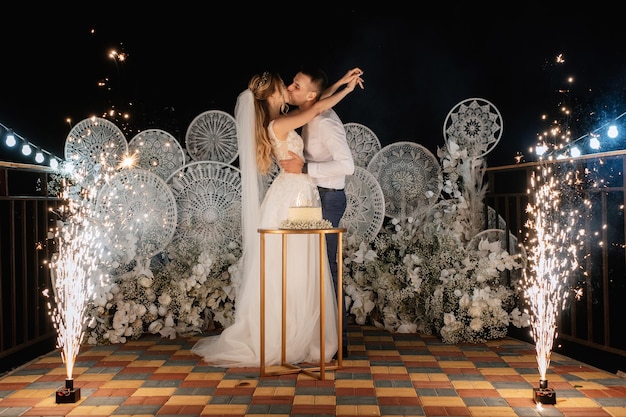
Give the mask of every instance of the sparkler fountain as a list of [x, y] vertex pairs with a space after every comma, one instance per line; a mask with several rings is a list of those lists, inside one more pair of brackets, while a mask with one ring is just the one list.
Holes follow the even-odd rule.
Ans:
[[[57, 347], [61, 349], [61, 357], [66, 366], [66, 376], [65, 387], [60, 389], [56, 393], [56, 403], [73, 403], [80, 400], [80, 388], [74, 388], [73, 372], [76, 358], [80, 348], [87, 322], [87, 311], [91, 298], [93, 286], [92, 276], [96, 270], [98, 258], [95, 254], [97, 235], [96, 229], [91, 220], [89, 204], [69, 198], [69, 204], [60, 215], [65, 219], [57, 221], [57, 228], [54, 232], [54, 236], [58, 245], [58, 250], [50, 263], [55, 304], [47, 303], [54, 326], [57, 331]], [[50, 298], [49, 290], [45, 290], [44, 295]]]
[[554, 340], [557, 336], [557, 320], [559, 313], [565, 306], [569, 289], [568, 283], [570, 271], [577, 269], [576, 250], [574, 228], [576, 221], [577, 211], [564, 209], [563, 205], [573, 202], [562, 195], [572, 183], [572, 172], [565, 172], [561, 180], [550, 163], [542, 163], [532, 177], [531, 182], [534, 193], [534, 205], [529, 204], [526, 211], [530, 215], [525, 225], [532, 234], [528, 240], [528, 267], [524, 272], [522, 283], [524, 295], [530, 306], [532, 335], [535, 342], [536, 355], [540, 377], [539, 388], [534, 388], [534, 401], [539, 404], [556, 404], [556, 393], [548, 385], [547, 372]]

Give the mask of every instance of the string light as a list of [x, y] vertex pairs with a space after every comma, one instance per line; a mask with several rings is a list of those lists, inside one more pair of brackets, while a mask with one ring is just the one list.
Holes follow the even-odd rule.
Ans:
[[28, 143], [24, 144], [23, 143], [22, 150], [23, 155], [28, 156], [32, 153], [32, 149]]
[[593, 135], [592, 133], [589, 143], [590, 148], [596, 150], [600, 148], [600, 142], [597, 135]]
[[543, 156], [547, 150], [548, 148], [544, 142], [540, 143], [542, 144], [538, 144], [535, 148], [535, 151], [536, 155], [541, 156]]
[[[586, 153], [592, 153], [597, 155], [598, 151], [612, 151], [626, 148], [622, 143], [614, 140], [620, 136], [618, 120], [625, 116], [625, 112], [616, 117], [609, 119], [607, 123], [572, 141], [571, 125], [575, 122], [581, 122], [582, 118], [578, 114], [578, 106], [574, 107], [571, 103], [579, 101], [572, 97], [573, 92], [572, 88], [575, 80], [573, 76], [568, 76], [563, 81], [563, 85], [554, 89], [559, 95], [557, 113], [556, 117], [552, 119], [546, 114], [541, 114], [541, 120], [548, 124], [547, 128], [538, 135], [536, 145], [533, 153], [537, 156], [538, 160], [555, 160], [582, 156]], [[561, 66], [566, 62], [563, 54], [558, 54], [552, 65], [556, 67]], [[596, 111], [589, 114], [596, 115]]]
[[[610, 122], [605, 124], [586, 134], [572, 141], [566, 140], [566, 143], [558, 146], [554, 145], [548, 146], [543, 139], [543, 136], [539, 138], [539, 142], [535, 147], [535, 155], [544, 159], [565, 159], [569, 150], [569, 157], [577, 157], [583, 154], [582, 149], [575, 144], [582, 144], [585, 139], [588, 139], [587, 146], [592, 150], [599, 150], [602, 146], [602, 132], [605, 132], [605, 138], [614, 139], [618, 137], [620, 133], [618, 126], [614, 123], [626, 115], [626, 112], [624, 112]], [[556, 136], [558, 132], [555, 128], [551, 132], [552, 136]], [[604, 145], [609, 146], [605, 140]]]
[[7, 133], [6, 137], [6, 141], [7, 146], [11, 147], [15, 146], [17, 142], [16, 141], [15, 137], [12, 131], [9, 130]]
[[[27, 157], [33, 155], [34, 162], [41, 164], [47, 163], [52, 169], [57, 169], [62, 159], [39, 147], [17, 134], [13, 130], [8, 128], [1, 123], [0, 124], [0, 131], [5, 130], [4, 141], [7, 147], [19, 149], [22, 155]], [[0, 133], [0, 138], [2, 137]]]

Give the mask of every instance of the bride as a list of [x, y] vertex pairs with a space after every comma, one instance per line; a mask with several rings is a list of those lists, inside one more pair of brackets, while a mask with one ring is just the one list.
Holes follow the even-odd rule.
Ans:
[[[288, 207], [298, 198], [319, 201], [318, 191], [306, 174], [293, 174], [280, 171], [263, 197], [263, 175], [269, 175], [274, 161], [291, 157], [290, 151], [303, 159], [303, 141], [295, 129], [301, 127], [323, 111], [335, 105], [361, 84], [360, 71], [350, 71], [309, 109], [287, 112], [288, 92], [279, 74], [266, 72], [252, 76], [246, 90], [239, 95], [235, 109], [239, 154], [239, 164], [242, 175], [242, 213], [243, 253], [239, 266], [243, 277], [235, 303], [235, 321], [220, 334], [199, 339], [191, 350], [211, 365], [233, 367], [260, 366], [260, 247], [259, 228], [278, 228], [281, 222], [287, 219]], [[325, 362], [331, 361], [338, 348], [337, 329], [337, 303], [330, 270], [326, 254], [319, 254], [319, 236], [312, 234], [291, 234], [287, 236], [286, 341], [286, 361], [293, 364], [304, 363], [320, 363], [320, 301], [319, 297], [320, 255], [324, 261], [324, 320]], [[282, 293], [282, 234], [266, 234], [265, 239], [265, 365], [281, 365]]]

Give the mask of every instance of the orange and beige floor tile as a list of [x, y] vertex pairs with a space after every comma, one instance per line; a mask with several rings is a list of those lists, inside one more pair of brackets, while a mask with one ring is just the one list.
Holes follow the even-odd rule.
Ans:
[[540, 389], [535, 350], [531, 344], [509, 337], [478, 344], [446, 345], [434, 336], [391, 333], [376, 327], [351, 325], [349, 331], [349, 354], [339, 369], [326, 369], [323, 378], [313, 372], [295, 372], [272, 376], [260, 376], [260, 367], [242, 368], [226, 368], [211, 366], [189, 351], [199, 336], [182, 337], [172, 340], [149, 334], [123, 344], [91, 346], [81, 346], [72, 375], [73, 389], [66, 389], [67, 372], [59, 351], [52, 352], [13, 370], [0, 378], [0, 417], [13, 416], [261, 416], [455, 416], [490, 417], [529, 416], [626, 417], [626, 379], [553, 352], [547, 376], [548, 389]]

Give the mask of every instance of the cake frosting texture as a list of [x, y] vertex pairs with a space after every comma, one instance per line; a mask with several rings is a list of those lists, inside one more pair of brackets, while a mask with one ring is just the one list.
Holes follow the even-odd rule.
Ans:
[[288, 207], [288, 218], [287, 220], [292, 222], [299, 221], [315, 221], [322, 220], [322, 212], [321, 207]]

